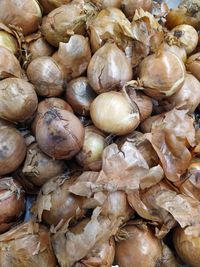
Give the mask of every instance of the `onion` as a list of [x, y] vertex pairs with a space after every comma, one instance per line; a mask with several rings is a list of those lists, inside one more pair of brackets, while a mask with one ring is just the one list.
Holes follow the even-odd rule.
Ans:
[[179, 25], [172, 29], [171, 33], [177, 38], [180, 43], [182, 47], [184, 47], [187, 53], [187, 54], [191, 54], [195, 49], [197, 47], [198, 41], [198, 34], [194, 27], [191, 26], [186, 24], [181, 24], [183, 25]]
[[2, 233], [10, 229], [12, 225], [18, 221], [23, 214], [23, 213], [25, 209], [25, 200], [23, 191], [21, 185], [11, 177], [7, 177], [5, 178], [1, 178], [0, 181], [0, 233]]
[[132, 225], [128, 225], [122, 228], [122, 230], [127, 237], [127, 239], [121, 241], [116, 243], [116, 253], [115, 255], [116, 259], [116, 263], [121, 267], [136, 267], [140, 266], [145, 267], [155, 267], [161, 257], [161, 245], [160, 241], [156, 238], [148, 227], [144, 225]]
[[6, 24], [11, 24], [21, 28], [23, 32], [24, 36], [25, 35], [35, 32], [38, 28], [39, 25], [41, 21], [42, 14], [39, 6], [37, 1], [35, 0], [8, 0], [4, 1], [0, 1], [0, 21], [1, 21]]
[[187, 61], [186, 66], [187, 70], [190, 71], [200, 82], [200, 52], [198, 53], [197, 53], [189, 57]]
[[42, 6], [44, 13], [47, 14], [57, 7], [62, 6], [60, 5], [64, 5], [70, 2], [72, 2], [72, 0], [39, 0], [39, 1]]
[[122, 0], [122, 9], [124, 13], [129, 20], [132, 20], [135, 13], [136, 9], [142, 8], [145, 11], [151, 11], [153, 5], [153, 1], [151, 0]]
[[83, 36], [79, 35], [75, 35], [71, 36], [68, 42], [64, 43], [60, 42], [58, 51], [53, 55], [53, 58], [62, 66], [67, 79], [69, 80], [73, 78], [75, 78], [79, 76], [85, 72], [89, 63], [91, 56], [90, 46], [88, 40], [88, 39]]
[[182, 86], [184, 82], [185, 76], [185, 67], [182, 61], [175, 54], [168, 51], [163, 51], [158, 54], [153, 54], [145, 58], [141, 63], [139, 67], [139, 77], [145, 89], [146, 94], [152, 97], [159, 98], [168, 97], [172, 95], [179, 90]]
[[140, 125], [140, 128], [143, 133], [150, 133], [152, 128], [152, 126], [158, 119], [158, 122], [160, 118], [164, 117], [164, 113], [161, 114], [152, 116], [143, 121]]
[[24, 223], [12, 229], [8, 232], [1, 235], [0, 238], [0, 254], [1, 262], [2, 266], [7, 267], [34, 267], [39, 265], [41, 266], [56, 267], [57, 265], [56, 259], [53, 252], [51, 245], [51, 241], [49, 231], [45, 227], [41, 225], [35, 224], [32, 222]]
[[183, 262], [188, 264], [192, 267], [199, 267], [200, 265], [200, 251], [199, 247], [200, 243], [200, 236], [198, 235], [196, 236], [189, 233], [187, 234], [186, 230], [182, 229], [181, 227], [177, 227], [174, 232], [173, 235], [173, 241], [176, 251], [181, 259], [183, 260]]
[[0, 81], [0, 117], [10, 121], [17, 122], [24, 121], [30, 118], [34, 113], [36, 111], [38, 102], [36, 93], [35, 92], [33, 85], [29, 83], [24, 80], [16, 78], [10, 78]]
[[69, 159], [79, 152], [82, 147], [84, 139], [84, 129], [81, 123], [77, 117], [69, 111], [58, 109], [52, 108], [43, 115], [38, 121], [36, 127], [36, 139], [41, 150], [48, 155], [53, 158], [58, 159]]
[[62, 69], [53, 58], [49, 57], [41, 57], [34, 59], [28, 66], [27, 71], [27, 75], [30, 81], [35, 87], [37, 94], [43, 96], [48, 97], [57, 96], [61, 95], [64, 89], [65, 83], [64, 75]]
[[164, 43], [164, 50], [167, 51], [171, 52], [175, 54], [177, 56], [185, 63], [186, 63], [187, 59], [187, 55], [186, 51], [184, 47], [180, 47], [176, 45], [169, 45], [166, 43]]
[[123, 52], [114, 44], [110, 43], [106, 43], [104, 46], [99, 49], [93, 56], [89, 64], [87, 72], [89, 82], [92, 87], [97, 93], [101, 93], [115, 89], [121, 89], [127, 81], [131, 80], [132, 76], [132, 69], [131, 65]]
[[91, 117], [93, 122], [96, 127], [103, 131], [114, 134], [119, 135], [124, 135], [129, 133], [133, 131], [139, 125], [140, 119], [138, 108], [126, 98], [124, 94], [120, 92], [111, 91], [109, 92], [103, 93], [95, 98], [91, 105], [90, 112]]
[[24, 160], [26, 153], [26, 147], [24, 139], [21, 135], [20, 132], [15, 129], [16, 128], [3, 126], [0, 129], [0, 175], [2, 175], [10, 173], [16, 170]]
[[66, 99], [71, 105], [75, 113], [76, 113], [83, 116], [88, 115], [89, 115], [90, 110], [90, 106], [93, 100], [95, 99], [96, 95], [92, 88], [90, 86], [87, 78], [85, 77], [80, 77], [70, 81], [67, 86], [66, 95]]
[[80, 152], [76, 155], [76, 159], [79, 164], [84, 167], [85, 170], [101, 171], [102, 159], [102, 154], [104, 149], [106, 145], [106, 142], [104, 134], [93, 126], [88, 126], [86, 127], [85, 128], [85, 136], [83, 146]]
[[29, 181], [30, 182], [39, 187], [41, 186], [47, 181], [53, 177], [63, 173], [66, 168], [64, 161], [60, 160], [54, 160], [43, 153], [39, 148], [37, 143], [33, 143], [28, 147], [27, 152], [26, 158], [24, 164], [22, 172]]
[[14, 36], [13, 32], [5, 25], [1, 23], [0, 24], [0, 46], [2, 46], [6, 48], [12, 52], [13, 54], [17, 54], [18, 50], [19, 50], [18, 43], [15, 37]]

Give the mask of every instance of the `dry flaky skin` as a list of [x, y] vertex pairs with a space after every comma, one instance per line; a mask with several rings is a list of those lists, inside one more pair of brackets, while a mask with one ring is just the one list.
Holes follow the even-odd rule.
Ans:
[[198, 53], [197, 53], [189, 57], [186, 64], [186, 69], [190, 72], [200, 81], [200, 52]]
[[153, 5], [152, 0], [122, 0], [122, 9], [126, 16], [126, 17], [132, 21], [134, 15], [136, 10], [139, 10], [137, 9], [141, 8], [145, 11], [151, 11]]
[[72, 2], [72, 0], [39, 0], [39, 2], [42, 6], [44, 13], [47, 14], [57, 7], [62, 6], [60, 5], [64, 5], [70, 2]]
[[0, 46], [2, 46], [10, 50], [13, 54], [17, 54], [17, 53], [19, 50], [19, 46], [15, 35], [11, 29], [2, 23], [0, 23]]
[[121, 0], [91, 0], [91, 2], [95, 4], [98, 7], [102, 9], [109, 8], [109, 7], [120, 8], [121, 4]]
[[53, 56], [53, 57], [59, 65], [60, 64], [67, 79], [68, 80], [70, 80], [79, 76], [85, 72], [86, 71], [91, 58], [91, 54], [90, 45], [88, 39], [81, 35], [75, 34], [69, 38], [69, 41], [65, 43], [61, 42], [60, 41], [58, 50]]
[[0, 262], [1, 266], [6, 267], [33, 267], [38, 266], [45, 267], [47, 266], [52, 267], [56, 267], [56, 259], [53, 252], [50, 239], [49, 233], [46, 228], [37, 224], [34, 224], [30, 222], [28, 223], [24, 223], [14, 228], [8, 232], [0, 236]]

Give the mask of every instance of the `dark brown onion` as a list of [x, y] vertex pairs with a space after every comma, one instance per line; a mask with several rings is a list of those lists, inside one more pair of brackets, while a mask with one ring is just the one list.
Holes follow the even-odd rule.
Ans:
[[37, 108], [38, 102], [37, 96], [34, 89], [33, 85], [24, 80], [16, 78], [8, 78], [1, 81], [0, 82], [0, 118], [1, 118], [14, 122], [21, 122], [26, 120], [32, 117]]
[[186, 66], [187, 70], [190, 72], [200, 81], [200, 52], [197, 53], [189, 57], [187, 61]]
[[161, 257], [161, 244], [159, 240], [154, 236], [152, 232], [147, 226], [143, 225], [132, 225], [128, 225], [122, 228], [122, 230], [127, 237], [127, 239], [121, 241], [116, 243], [116, 255], [115, 253], [116, 263], [121, 267], [136, 267], [140, 266], [145, 267], [155, 267]]
[[69, 102], [73, 109], [75, 113], [82, 116], [89, 115], [90, 111], [90, 106], [92, 102], [95, 98], [96, 97], [96, 93], [93, 90], [89, 84], [88, 79], [85, 77], [80, 77], [70, 81], [67, 86], [66, 93], [66, 100]]
[[28, 65], [27, 72], [27, 76], [30, 81], [35, 87], [35, 89], [38, 95], [48, 97], [58, 96], [61, 95], [64, 90], [65, 84], [65, 80], [63, 71], [61, 66], [51, 57], [40, 57], [35, 59]]
[[0, 175], [4, 175], [10, 173], [14, 171], [20, 166], [24, 159], [26, 154], [26, 147], [24, 139], [21, 135], [19, 131], [12, 127], [2, 126], [0, 129]]
[[25, 199], [23, 190], [21, 186], [17, 181], [10, 177], [0, 178], [0, 233], [2, 233], [10, 229], [12, 225], [18, 221], [23, 214], [23, 213], [25, 209]]
[[148, 11], [150, 12], [153, 6], [153, 1], [151, 0], [122, 0], [122, 9], [124, 13], [129, 20], [132, 20], [135, 13], [136, 9], [142, 8], [144, 11]]
[[58, 159], [69, 159], [79, 152], [83, 145], [84, 137], [84, 129], [81, 123], [77, 117], [72, 113], [68, 111], [59, 109], [52, 108], [43, 115], [38, 121], [36, 127], [36, 139], [41, 150], [48, 155], [53, 158]]
[[87, 73], [89, 82], [92, 87], [97, 93], [101, 93], [113, 90], [121, 89], [126, 82], [132, 79], [132, 68], [130, 63], [123, 52], [114, 44], [110, 43], [106, 43], [105, 45], [96, 51], [91, 60], [88, 67]]

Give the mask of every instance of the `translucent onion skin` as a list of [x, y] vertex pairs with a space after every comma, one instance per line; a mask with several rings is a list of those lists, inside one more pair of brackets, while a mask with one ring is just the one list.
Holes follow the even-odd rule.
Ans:
[[13, 127], [2, 126], [0, 129], [0, 175], [4, 175], [10, 173], [14, 171], [20, 166], [24, 159], [26, 154], [26, 148], [25, 141], [20, 132]]
[[153, 54], [145, 58], [141, 63], [139, 67], [139, 77], [145, 89], [145, 93], [150, 96], [155, 98], [160, 99], [171, 96], [181, 88], [184, 82], [185, 76], [185, 67], [182, 61], [175, 54], [168, 51], [162, 51], [159, 55]]
[[7, 177], [5, 178], [1, 178], [0, 181], [0, 232], [1, 234], [6, 231], [10, 229], [13, 224], [17, 222], [18, 219], [22, 216], [25, 209], [25, 199], [23, 190], [21, 186], [18, 182], [11, 177]]
[[103, 93], [98, 96], [94, 100], [91, 105], [90, 112], [91, 118], [95, 126], [99, 129], [105, 132], [110, 133], [117, 135], [124, 135], [129, 133], [133, 131], [139, 125], [140, 121], [139, 111], [137, 107], [132, 104], [122, 93], [113, 91]]
[[79, 152], [83, 145], [84, 137], [84, 129], [79, 119], [75, 115], [70, 112], [65, 110], [57, 109], [53, 108], [46, 112], [38, 121], [36, 127], [36, 139], [38, 143], [41, 150], [48, 155], [53, 158], [58, 159], [69, 159]]
[[0, 20], [7, 25], [10, 24], [14, 25], [18, 27], [22, 28], [23, 34], [26, 35], [34, 32], [37, 30], [42, 18], [42, 13], [39, 6], [38, 2], [35, 0], [9, 0], [3, 1], [5, 0], [1, 1], [0, 2]]
[[88, 79], [90, 84], [95, 91], [95, 92], [99, 94], [105, 92], [113, 90], [121, 89], [126, 82], [132, 79], [132, 68], [130, 63], [123, 52], [114, 44], [110, 43], [106, 43], [105, 45], [96, 51], [91, 60], [88, 67], [87, 74]]
[[19, 48], [18, 47], [17, 41], [12, 34], [9, 33], [5, 31], [1, 30], [0, 31], [0, 46], [2, 46], [6, 48], [12, 52], [13, 54], [17, 54]]
[[135, 12], [137, 8], [138, 9], [141, 8], [145, 11], [151, 11], [153, 6], [153, 1], [151, 0], [122, 0], [122, 9], [124, 13], [129, 20], [132, 20]]
[[37, 94], [41, 96], [49, 97], [53, 97], [61, 95], [64, 90], [65, 84], [64, 74], [62, 70], [62, 69], [53, 58], [49, 57], [40, 57], [35, 59], [34, 59], [29, 65], [27, 69], [27, 75], [30, 81], [35, 87]]
[[200, 52], [198, 53], [197, 53], [189, 57], [186, 64], [186, 69], [190, 72], [200, 81]]
[[183, 261], [183, 262], [188, 264], [192, 267], [199, 267], [200, 265], [200, 247], [199, 249], [200, 243], [200, 236], [198, 235], [194, 236], [191, 234], [187, 234], [185, 230], [180, 227], [178, 227], [174, 230], [173, 237], [173, 241], [176, 251], [179, 256]]

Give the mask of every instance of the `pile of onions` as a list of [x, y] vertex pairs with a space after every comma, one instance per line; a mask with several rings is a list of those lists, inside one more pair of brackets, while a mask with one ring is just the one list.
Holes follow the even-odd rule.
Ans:
[[151, 0], [122, 0], [122, 9], [124, 13], [128, 19], [132, 20], [136, 10], [140, 8], [141, 8], [145, 11], [149, 11], [150, 12], [153, 6], [153, 1]]
[[187, 70], [190, 72], [200, 81], [200, 52], [198, 53], [197, 53], [189, 57], [187, 61], [186, 66]]

